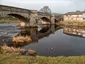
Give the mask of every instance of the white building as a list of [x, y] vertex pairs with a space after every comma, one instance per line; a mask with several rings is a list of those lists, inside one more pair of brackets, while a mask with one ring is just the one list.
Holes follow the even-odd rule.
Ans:
[[79, 11], [75, 11], [77, 12], [71, 12], [64, 14], [63, 18], [65, 22], [66, 21], [85, 21], [85, 11], [81, 12]]

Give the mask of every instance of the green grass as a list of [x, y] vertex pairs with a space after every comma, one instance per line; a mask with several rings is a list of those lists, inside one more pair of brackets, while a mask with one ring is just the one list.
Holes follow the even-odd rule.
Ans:
[[19, 20], [0, 20], [0, 23], [14, 23], [19, 22]]
[[17, 54], [0, 54], [0, 64], [85, 64], [85, 56], [75, 56], [63, 57], [65, 56], [52, 57], [38, 56], [35, 57], [31, 56], [25, 56]]

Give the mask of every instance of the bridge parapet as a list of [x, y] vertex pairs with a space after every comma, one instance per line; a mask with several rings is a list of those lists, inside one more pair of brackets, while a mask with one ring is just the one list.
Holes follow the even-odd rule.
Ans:
[[38, 18], [37, 10], [31, 10], [30, 19], [30, 26], [37, 26], [37, 22]]
[[52, 15], [48, 13], [38, 12], [38, 15], [46, 16], [50, 16]]
[[8, 11], [19, 12], [26, 13], [30, 13], [32, 11], [25, 9], [19, 8], [10, 6], [0, 5], [0, 11]]

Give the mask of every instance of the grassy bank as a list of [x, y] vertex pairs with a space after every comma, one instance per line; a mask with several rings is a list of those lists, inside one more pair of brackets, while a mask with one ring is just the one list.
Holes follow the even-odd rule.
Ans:
[[31, 56], [24, 56], [17, 54], [0, 54], [0, 64], [85, 64], [85, 56], [71, 56], [67, 57], [61, 56], [55, 57], [51, 57], [37, 56], [35, 57]]
[[65, 26], [74, 26], [85, 27], [85, 22], [83, 21], [60, 21], [60, 23], [58, 24]]
[[19, 22], [19, 20], [0, 20], [0, 23], [15, 23]]

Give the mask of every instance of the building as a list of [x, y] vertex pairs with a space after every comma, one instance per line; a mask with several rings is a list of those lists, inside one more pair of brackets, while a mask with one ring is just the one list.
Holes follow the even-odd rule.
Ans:
[[63, 20], [66, 21], [85, 21], [85, 11], [77, 11], [75, 12], [69, 12], [63, 15]]

